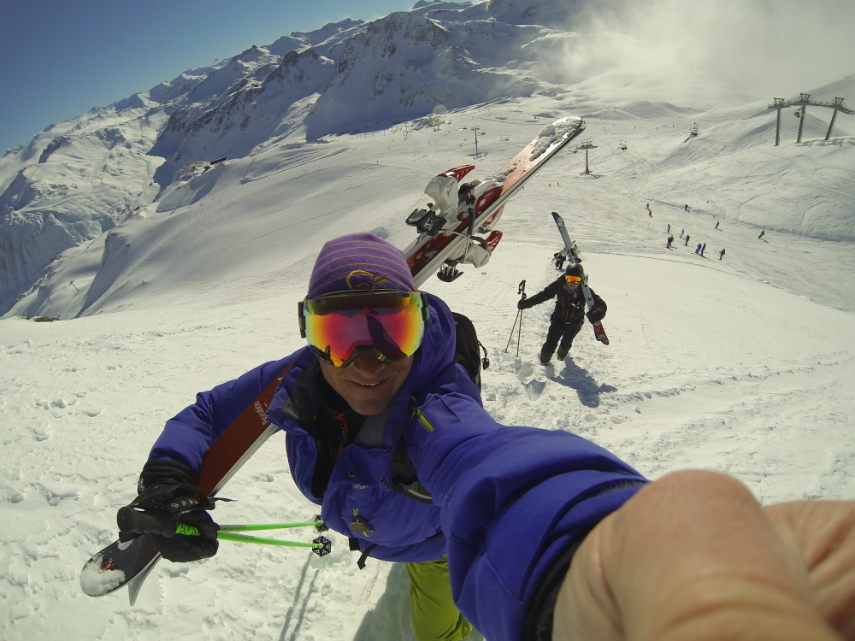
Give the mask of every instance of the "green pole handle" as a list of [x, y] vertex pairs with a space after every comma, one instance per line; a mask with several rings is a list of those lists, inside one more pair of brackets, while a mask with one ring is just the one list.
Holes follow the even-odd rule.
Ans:
[[[300, 542], [252, 536], [234, 533], [238, 531], [251, 531], [292, 528], [323, 525], [323, 521], [273, 524], [256, 524], [228, 525], [220, 526], [217, 536], [218, 540], [228, 540], [236, 542], [295, 547], [324, 548], [324, 544], [319, 542]], [[179, 524], [176, 528], [176, 534], [191, 536], [200, 536], [199, 529], [186, 524]]]
[[220, 531], [230, 532], [241, 531], [254, 531], [280, 529], [307, 527], [315, 527], [324, 526], [323, 521], [318, 520], [316, 521], [290, 523], [283, 523], [261, 524], [220, 525]]
[[226, 540], [245, 543], [250, 543], [281, 546], [298, 547], [321, 548], [324, 544], [311, 542], [300, 542], [260, 537], [238, 534], [227, 532], [221, 532], [217, 535], [219, 540]]

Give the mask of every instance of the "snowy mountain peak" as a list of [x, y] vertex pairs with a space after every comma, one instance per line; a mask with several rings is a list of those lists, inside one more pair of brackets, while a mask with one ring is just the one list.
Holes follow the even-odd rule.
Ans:
[[534, 24], [545, 25], [566, 24], [571, 17], [593, 4], [592, 0], [489, 0], [488, 9], [491, 15], [497, 20], [512, 24]]
[[[847, 142], [800, 148], [810, 159], [786, 152], [768, 155], [772, 122], [765, 95], [720, 106], [737, 110], [730, 121], [709, 111], [725, 81], [695, 74], [676, 77], [670, 50], [661, 54], [662, 64], [639, 65], [636, 52], [655, 51], [664, 44], [618, 33], [577, 33], [571, 29], [602, 6], [588, 0], [492, 0], [474, 3], [418, 2], [413, 9], [367, 23], [347, 19], [308, 33], [291, 33], [266, 46], [253, 45], [235, 56], [187, 72], [116, 103], [47, 128], [25, 146], [0, 157], [0, 315], [7, 312], [21, 299], [16, 309], [28, 313], [57, 309], [54, 282], [70, 252], [90, 245], [104, 252], [104, 232], [146, 216], [179, 215], [217, 189], [216, 180], [231, 173], [215, 163], [247, 161], [252, 168], [293, 161], [277, 154], [302, 147], [311, 158], [318, 153], [312, 143], [350, 134], [377, 132], [436, 113], [462, 113], [479, 104], [488, 114], [492, 105], [529, 100], [532, 122], [539, 114], [578, 113], [607, 123], [668, 120], [682, 128], [677, 147], [662, 146], [657, 155], [620, 170], [643, 183], [630, 189], [657, 193], [682, 192], [688, 179], [703, 182], [710, 211], [815, 237], [855, 239], [850, 205], [835, 198], [842, 175], [837, 170], [812, 173], [813, 186], [803, 193], [790, 184], [761, 194], [740, 185], [745, 158], [761, 148], [750, 173], [782, 177], [825, 158], [835, 166], [838, 156], [852, 152]], [[806, 136], [822, 138], [828, 115], [811, 109], [802, 121]], [[817, 95], [855, 95], [851, 76], [826, 85]], [[853, 127], [843, 116], [836, 121], [834, 136], [845, 138]], [[683, 140], [695, 120], [703, 120], [701, 137]], [[794, 205], [804, 209], [778, 222], [769, 212], [789, 210]], [[430, 159], [420, 171], [435, 172], [446, 168]], [[113, 254], [109, 262], [111, 270], [124, 254]], [[691, 96], [693, 102], [677, 99], [670, 96]], [[102, 262], [86, 259], [88, 267]]]

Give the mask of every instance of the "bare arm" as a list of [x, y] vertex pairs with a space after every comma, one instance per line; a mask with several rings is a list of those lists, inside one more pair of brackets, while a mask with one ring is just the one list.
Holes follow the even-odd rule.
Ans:
[[592, 531], [578, 550], [555, 606], [554, 641], [619, 641], [687, 641], [759, 639], [824, 641], [838, 639], [855, 640], [855, 502], [797, 502], [763, 508], [743, 485], [731, 477], [711, 472], [690, 471], [674, 473], [645, 487]]

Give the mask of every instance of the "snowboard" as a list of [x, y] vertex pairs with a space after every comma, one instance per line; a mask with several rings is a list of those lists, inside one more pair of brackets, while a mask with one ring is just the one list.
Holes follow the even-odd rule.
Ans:
[[[577, 262], [581, 262], [576, 245], [570, 237], [562, 217], [557, 212], [552, 212], [553, 218], [563, 239], [568, 260], [573, 260]], [[588, 275], [586, 271], [581, 284], [582, 290], [588, 311], [592, 309], [595, 304], [588, 283]], [[609, 340], [601, 321], [597, 321], [592, 324], [594, 330], [595, 338], [605, 345], [609, 345]]]
[[415, 226], [419, 235], [404, 251], [418, 288], [434, 271], [442, 281], [451, 281], [463, 274], [457, 267], [462, 263], [470, 263], [479, 268], [486, 264], [502, 237], [502, 232], [495, 228], [507, 201], [541, 168], [561, 149], [584, 130], [584, 123], [580, 117], [564, 117], [544, 127], [537, 136], [496, 173], [481, 181], [462, 182], [476, 166], [464, 165], [450, 169], [434, 177], [424, 191], [432, 200], [426, 208], [414, 210], [406, 219], [407, 224]]

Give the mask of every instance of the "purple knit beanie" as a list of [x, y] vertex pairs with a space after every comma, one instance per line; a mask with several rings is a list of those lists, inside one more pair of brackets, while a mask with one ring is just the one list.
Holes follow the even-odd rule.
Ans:
[[316, 260], [311, 276], [308, 293], [309, 298], [340, 291], [386, 289], [408, 291], [416, 291], [410, 268], [403, 253], [394, 246], [372, 234], [360, 233], [343, 236], [327, 242], [322, 248]]

